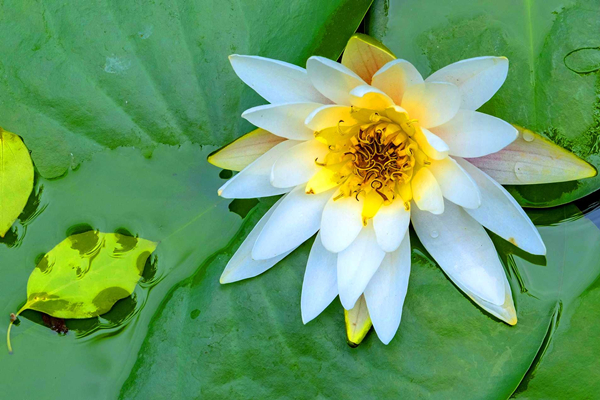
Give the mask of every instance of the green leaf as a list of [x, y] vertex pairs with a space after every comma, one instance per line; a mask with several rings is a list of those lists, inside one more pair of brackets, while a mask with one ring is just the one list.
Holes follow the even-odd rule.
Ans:
[[[518, 387], [532, 386], [548, 364], [558, 374], [565, 376], [552, 383], [552, 391], [533, 393], [531, 398], [548, 399], [593, 398], [598, 389], [594, 374], [595, 353], [585, 350], [598, 348], [593, 330], [599, 329], [600, 286], [588, 284], [600, 277], [600, 262], [595, 253], [587, 250], [600, 240], [600, 230], [572, 206], [532, 214], [534, 219], [541, 215], [553, 224], [539, 228], [549, 250], [548, 258], [529, 256], [498, 237], [492, 236], [509, 275], [520, 321], [511, 327], [487, 314], [460, 292], [429, 257], [415, 236], [410, 237], [413, 244], [411, 276], [399, 332], [389, 345], [383, 345], [372, 330], [357, 349], [347, 345], [344, 335], [344, 313], [338, 300], [313, 321], [303, 326], [300, 315], [301, 285], [311, 241], [305, 244], [269, 271], [255, 278], [237, 283], [219, 286], [217, 280], [229, 258], [267, 208], [263, 205], [248, 217], [236, 243], [175, 289], [154, 319], [135, 366], [121, 392], [121, 398], [128, 399], [150, 397], [187, 398], [199, 393], [212, 399], [269, 397], [314, 398], [395, 398], [399, 392], [407, 398], [453, 399], [465, 397], [476, 399], [508, 399]], [[580, 342], [571, 342], [562, 350], [574, 328], [587, 327], [575, 336]], [[571, 379], [581, 383], [574, 391], [581, 396], [572, 396]], [[189, 353], [177, 349], [199, 349]]]
[[[106, 313], [112, 308], [116, 301], [131, 295], [144, 270], [147, 259], [156, 248], [157, 243], [144, 239], [113, 233], [103, 233], [96, 230], [70, 236], [61, 242], [44, 256], [31, 274], [27, 286], [27, 303], [18, 311], [17, 316], [27, 309], [39, 311], [58, 318], [90, 318]], [[8, 351], [12, 352], [9, 338], [11, 325], [7, 334]]]
[[[600, 29], [600, 11], [597, 0], [581, 0], [574, 2], [559, 0], [538, 1], [524, 0], [492, 1], [478, 2], [476, 7], [468, 0], [441, 2], [433, 0], [377, 0], [367, 21], [368, 31], [401, 58], [409, 60], [426, 76], [450, 63], [466, 58], [489, 55], [506, 56], [510, 62], [509, 74], [505, 84], [495, 96], [480, 109], [484, 112], [539, 133], [594, 165], [600, 167], [600, 71], [598, 62], [597, 33]], [[549, 185], [508, 187], [508, 189], [521, 203], [529, 206], [546, 207], [564, 204], [584, 196], [600, 188], [600, 175], [590, 179]]]
[[25, 206], [33, 188], [34, 171], [29, 152], [20, 137], [10, 132], [4, 130], [0, 127], [0, 237], [4, 237], [22, 211]]
[[41, 175], [49, 178], [63, 175], [70, 167], [75, 167], [101, 149], [132, 145], [150, 151], [159, 143], [175, 145], [188, 142], [221, 146], [250, 131], [252, 126], [238, 116], [246, 109], [264, 102], [234, 74], [227, 57], [231, 54], [257, 54], [294, 63], [303, 66], [309, 56], [316, 54], [336, 59], [340, 55], [347, 40], [359, 24], [372, 0], [286, 1], [267, 0], [258, 5], [251, 1], [211, 0], [104, 1], [90, 6], [89, 0], [69, 0], [57, 3], [38, 0], [6, 0], [0, 7], [0, 94], [0, 123], [8, 129], [19, 133], [26, 141]]

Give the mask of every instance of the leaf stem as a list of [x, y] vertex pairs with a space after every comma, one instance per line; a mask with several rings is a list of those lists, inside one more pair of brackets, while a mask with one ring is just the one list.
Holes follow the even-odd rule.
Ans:
[[12, 327], [20, 314], [24, 311], [29, 308], [30, 304], [28, 301], [15, 315], [14, 319], [12, 319], [8, 327], [7, 332], [7, 345], [9, 353], [10, 354], [14, 353], [13, 352], [10, 340], [10, 334]]

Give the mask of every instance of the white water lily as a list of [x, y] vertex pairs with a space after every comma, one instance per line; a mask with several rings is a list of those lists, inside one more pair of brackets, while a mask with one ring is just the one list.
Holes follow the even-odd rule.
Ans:
[[[304, 324], [315, 318], [338, 296], [345, 310], [353, 310], [358, 301], [365, 301], [374, 328], [382, 343], [389, 343], [399, 327], [411, 269], [410, 222], [423, 245], [456, 286], [489, 313], [513, 326], [518, 321], [510, 286], [494, 246], [484, 227], [531, 254], [545, 255], [546, 249], [539, 233], [520, 206], [500, 184], [465, 158], [479, 158], [477, 164], [485, 170], [485, 156], [497, 155], [519, 137], [519, 130], [501, 119], [476, 111], [498, 91], [507, 77], [510, 62], [504, 57], [479, 57], [456, 62], [424, 78], [409, 61], [396, 59], [389, 51], [368, 37], [354, 35], [344, 53], [343, 64], [319, 56], [309, 57], [305, 69], [280, 61], [254, 56], [233, 55], [229, 58], [236, 73], [243, 81], [271, 104], [251, 108], [241, 115], [259, 128], [210, 157], [212, 164], [241, 171], [221, 187], [218, 194], [226, 198], [252, 198], [285, 194], [263, 217], [232, 257], [223, 273], [220, 283], [231, 283], [263, 273], [312, 236], [317, 234], [308, 259], [301, 296], [301, 313]], [[575, 179], [595, 175], [595, 170], [578, 159], [577, 170], [561, 178]]]

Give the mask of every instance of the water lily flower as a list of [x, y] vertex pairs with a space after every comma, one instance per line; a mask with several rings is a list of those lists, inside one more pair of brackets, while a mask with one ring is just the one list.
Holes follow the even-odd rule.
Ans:
[[[476, 111], [498, 91], [507, 77], [510, 62], [504, 57], [479, 57], [452, 63], [424, 79], [411, 62], [395, 58], [389, 50], [365, 35], [355, 35], [347, 45], [341, 64], [320, 56], [309, 57], [306, 69], [281, 61], [256, 56], [232, 55], [229, 59], [238, 77], [270, 103], [246, 110], [241, 116], [259, 128], [212, 155], [208, 161], [223, 168], [241, 170], [218, 190], [224, 198], [253, 198], [285, 194], [257, 224], [227, 264], [220, 283], [229, 283], [260, 275], [317, 233], [307, 263], [301, 298], [301, 318], [305, 324], [319, 315], [337, 296], [348, 314], [364, 301], [376, 333], [383, 343], [389, 343], [399, 327], [411, 269], [410, 223], [420, 241], [450, 279], [477, 304], [496, 317], [512, 325], [518, 322], [511, 291], [502, 263], [484, 227], [527, 252], [544, 256], [547, 250], [535, 226], [512, 196], [501, 185], [504, 179], [524, 183], [549, 175], [542, 165], [551, 168], [556, 146], [552, 144], [546, 153], [525, 150], [501, 152], [523, 135], [527, 145], [532, 137], [546, 145], [542, 138], [493, 116]], [[564, 180], [596, 175], [595, 169], [568, 152], [551, 176]], [[496, 173], [502, 178], [500, 183], [491, 177]]]

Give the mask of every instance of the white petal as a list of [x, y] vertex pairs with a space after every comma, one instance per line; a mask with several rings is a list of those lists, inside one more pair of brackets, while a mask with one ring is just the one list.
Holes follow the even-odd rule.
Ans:
[[382, 91], [369, 85], [356, 86], [350, 93], [351, 99], [351, 104], [356, 107], [374, 110], [382, 110], [394, 105], [394, 101], [386, 94]]
[[371, 85], [381, 90], [391, 97], [396, 104], [400, 105], [406, 88], [419, 83], [423, 83], [423, 78], [416, 68], [408, 61], [400, 59], [396, 59], [389, 62], [374, 74], [372, 80]]
[[464, 110], [460, 110], [453, 119], [442, 125], [432, 128], [432, 132], [436, 134], [446, 142], [450, 149], [449, 154], [461, 157], [479, 157], [494, 153], [499, 151], [514, 141], [518, 136], [518, 131], [510, 124], [498, 118], [485, 114], [474, 111]]
[[270, 259], [264, 260], [253, 260], [251, 257], [251, 251], [260, 233], [268, 220], [283, 199], [283, 197], [275, 203], [256, 225], [232, 257], [228, 263], [220, 278], [220, 283], [224, 284], [238, 281], [256, 276], [268, 270], [290, 253], [292, 250]]
[[470, 174], [480, 188], [482, 200], [480, 208], [473, 210], [466, 210], [471, 216], [488, 229], [513, 244], [530, 253], [538, 255], [546, 255], [546, 248], [538, 231], [522, 208], [510, 194], [499, 184], [482, 171], [465, 160], [457, 159], [458, 163]]
[[328, 199], [332, 196], [333, 190], [318, 194], [306, 195], [303, 186], [298, 186], [287, 195], [268, 221], [257, 239], [252, 251], [252, 259], [261, 260], [272, 258], [289, 251], [298, 246], [316, 233], [319, 228], [323, 208]]
[[291, 148], [301, 142], [297, 141], [287, 140], [278, 144], [269, 150], [229, 180], [219, 189], [218, 194], [225, 198], [254, 198], [271, 196], [288, 192], [289, 189], [276, 188], [272, 185], [270, 180], [272, 167], [277, 160]]
[[441, 160], [447, 157], [449, 152], [449, 147], [441, 138], [434, 134], [426, 128], [421, 127], [414, 136], [414, 139], [418, 142], [419, 146], [425, 153], [429, 157], [435, 160]]
[[404, 202], [400, 199], [396, 199], [392, 204], [382, 206], [373, 219], [373, 224], [376, 235], [377, 241], [382, 250], [389, 252], [395, 251], [400, 245], [408, 229], [410, 221], [410, 211], [405, 210]]
[[427, 78], [425, 82], [446, 82], [454, 84], [458, 87], [461, 93], [462, 100], [461, 109], [476, 110], [489, 100], [497, 92], [504, 82], [507, 76], [508, 70], [508, 59], [504, 57], [495, 57], [487, 56], [463, 60], [449, 65], [439, 70]]
[[411, 219], [415, 230], [422, 244], [445, 272], [462, 290], [468, 290], [482, 299], [496, 305], [502, 305], [505, 301], [504, 281], [505, 273], [493, 244], [483, 227], [466, 213], [465, 209], [446, 201], [444, 214], [436, 215], [421, 211], [415, 208], [411, 209]]
[[305, 324], [315, 318], [334, 300], [338, 293], [337, 284], [337, 255], [328, 251], [322, 246], [320, 234], [318, 234], [314, 242], [310, 252], [305, 272], [302, 289], [301, 302], [301, 307], [302, 321]]
[[326, 97], [337, 104], [344, 105], [351, 105], [350, 91], [358, 86], [367, 84], [357, 74], [341, 64], [323, 57], [313, 56], [307, 60], [307, 69], [308, 75], [314, 87]]
[[363, 227], [362, 218], [363, 200], [358, 200], [354, 197], [344, 197], [334, 200], [336, 196], [332, 196], [327, 203], [323, 211], [320, 230], [322, 242], [325, 248], [330, 251], [337, 253], [347, 248], [356, 238]]
[[316, 159], [322, 159], [329, 151], [327, 145], [317, 140], [314, 139], [298, 144], [290, 149], [276, 161], [272, 168], [271, 177], [271, 185], [282, 188], [295, 186], [306, 182], [317, 172], [320, 167], [315, 162]]
[[338, 254], [337, 267], [337, 271], [338, 287], [340, 299], [343, 306], [346, 310], [352, 309], [358, 299], [362, 294], [367, 286], [371, 278], [377, 270], [386, 254], [378, 245], [371, 222], [361, 232], [351, 245], [343, 251]]
[[414, 176], [411, 182], [411, 186], [414, 201], [421, 211], [428, 211], [434, 214], [440, 214], [444, 212], [444, 204], [443, 195], [440, 186], [431, 172], [428, 168], [420, 168]]
[[329, 100], [316, 90], [311, 83], [308, 77], [306, 70], [298, 66], [281, 61], [257, 56], [231, 55], [229, 59], [234, 70], [240, 79], [265, 99], [271, 103], [312, 102], [328, 104]]
[[460, 106], [460, 93], [457, 87], [448, 83], [428, 83], [426, 82], [408, 87], [405, 92], [402, 101], [401, 106], [408, 111], [410, 117], [418, 120], [420, 126], [427, 128], [438, 126], [452, 119], [456, 114]]
[[386, 255], [379, 268], [370, 281], [364, 293], [372, 323], [379, 338], [384, 344], [388, 344], [395, 335], [401, 322], [402, 310], [407, 291], [411, 264], [411, 257], [410, 236], [407, 231], [400, 247], [395, 251]]
[[322, 104], [316, 103], [289, 103], [285, 104], [272, 104], [264, 105], [252, 108], [245, 111], [241, 116], [254, 125], [264, 129], [278, 136], [296, 140], [309, 140], [314, 138], [314, 134], [312, 130], [306, 127], [304, 123], [307, 117], [316, 109], [322, 106]]
[[319, 131], [328, 128], [335, 127], [341, 123], [344, 125], [353, 125], [358, 122], [352, 116], [352, 108], [348, 106], [330, 105], [326, 105], [314, 110], [306, 119], [304, 124], [313, 131]]
[[454, 159], [447, 157], [446, 159], [437, 161], [432, 159], [429, 169], [434, 176], [442, 191], [443, 196], [456, 204], [466, 208], [478, 208], [481, 204], [481, 197], [479, 189], [475, 181]]

